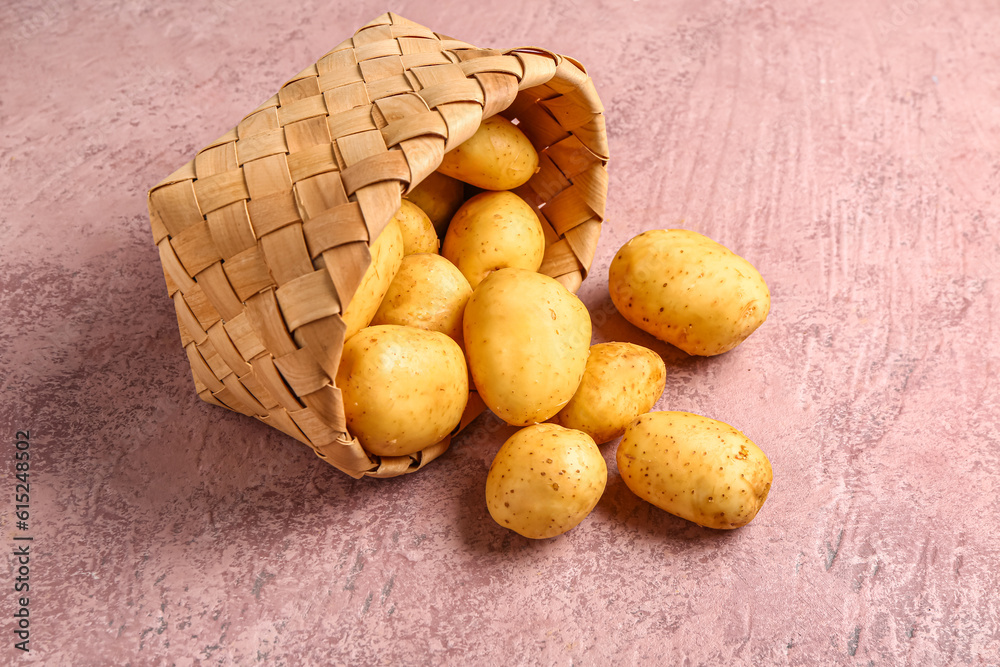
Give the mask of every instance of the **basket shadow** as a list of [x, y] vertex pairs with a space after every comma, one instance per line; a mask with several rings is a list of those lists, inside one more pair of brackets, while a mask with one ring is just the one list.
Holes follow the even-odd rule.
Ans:
[[155, 247], [148, 242], [148, 222], [138, 207], [121, 230], [125, 240], [108, 250], [83, 259], [78, 267], [27, 267], [23, 283], [31, 286], [33, 306], [11, 316], [34, 319], [39, 330], [45, 330], [43, 354], [28, 355], [10, 371], [23, 381], [11, 406], [38, 440], [38, 450], [53, 493], [53, 529], [63, 531], [85, 524], [88, 543], [113, 545], [140, 553], [165, 544], [185, 545], [229, 534], [251, 535], [261, 527], [279, 532], [268, 511], [285, 520], [308, 501], [299, 489], [331, 488], [338, 496], [348, 496], [355, 482], [333, 469], [331, 475], [317, 473], [323, 466], [307, 447], [259, 422], [201, 401], [197, 396]]
[[[76, 364], [71, 373], [61, 376], [57, 392], [38, 396], [38, 403], [62, 406], [46, 429], [71, 435], [75, 455], [62, 464], [76, 469], [55, 470], [83, 489], [87, 477], [100, 480], [100, 503], [118, 508], [128, 539], [144, 542], [186, 543], [210, 535], [248, 538], [256, 533], [280, 539], [305, 522], [317, 522], [325, 504], [338, 503], [350, 508], [356, 498], [375, 493], [372, 485], [352, 478], [318, 459], [308, 446], [255, 419], [203, 402], [196, 393], [190, 365], [181, 344], [176, 315], [166, 292], [155, 246], [143, 244], [122, 261], [130, 273], [113, 292], [83, 304], [89, 311], [87, 320], [66, 331], [65, 356]], [[112, 331], [111, 323], [128, 332]], [[100, 282], [100, 272], [88, 281]]]

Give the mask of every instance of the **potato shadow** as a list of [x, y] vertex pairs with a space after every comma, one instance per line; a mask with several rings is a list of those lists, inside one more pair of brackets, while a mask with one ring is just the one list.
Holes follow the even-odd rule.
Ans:
[[693, 550], [703, 551], [715, 549], [722, 544], [727, 544], [737, 537], [736, 531], [707, 528], [668, 513], [640, 498], [629, 489], [618, 472], [614, 459], [619, 439], [601, 445], [608, 467], [608, 482], [603, 495], [591, 515], [591, 519], [614, 525], [634, 539], [639, 538], [645, 541], [654, 541], [669, 553], [675, 554]]
[[668, 368], [675, 367], [685, 368], [698, 364], [699, 359], [670, 344], [660, 340], [629, 322], [620, 314], [607, 292], [603, 292], [590, 304], [594, 343], [617, 341], [633, 343], [647, 348], [657, 353], [664, 361]]
[[[491, 463], [502, 444], [519, 429], [508, 425], [491, 413], [487, 412], [471, 425], [468, 431], [458, 436], [459, 446], [463, 454], [458, 456], [456, 477], [463, 480], [462, 490], [455, 498], [457, 518], [457, 533], [466, 549], [478, 558], [497, 564], [511, 558], [515, 562], [549, 554], [564, 549], [563, 540], [573, 539], [575, 528], [562, 535], [547, 539], [530, 539], [500, 525], [492, 517], [488, 509], [485, 495], [486, 481]], [[467, 437], [467, 442], [462, 442], [462, 437]]]
[[487, 476], [494, 457], [504, 442], [519, 429], [508, 425], [490, 411], [486, 411], [457, 436], [453, 445], [455, 452], [456, 477], [464, 482], [460, 492], [456, 496], [456, 532], [467, 549], [479, 555], [511, 550], [512, 543], [529, 540], [498, 525], [488, 511], [485, 494]]
[[[478, 454], [461, 453], [449, 463], [460, 466], [454, 475], [463, 481], [462, 491], [455, 498], [459, 507], [458, 532], [467, 548], [481, 555], [501, 553], [537, 553], [552, 548], [561, 539], [570, 539], [577, 527], [556, 538], [537, 540], [526, 538], [497, 524], [492, 518], [486, 506], [484, 490], [492, 458], [504, 441], [518, 429], [507, 425], [487, 411], [457, 437], [453, 447], [472, 450]], [[668, 551], [678, 552], [693, 548], [709, 549], [733, 539], [733, 532], [705, 528], [660, 510], [632, 493], [618, 474], [615, 462], [616, 440], [599, 446], [608, 466], [608, 483], [600, 501], [587, 519], [580, 525], [597, 522], [604, 524], [602, 531], [615, 533], [622, 531], [650, 540], [658, 540]], [[589, 304], [593, 327], [593, 343], [616, 341], [629, 342], [651, 349], [664, 360], [668, 375], [667, 387], [659, 402], [673, 403], [677, 396], [688, 392], [684, 379], [698, 373], [701, 366], [711, 362], [705, 358], [694, 357], [634, 326], [622, 317], [605, 291]]]
[[486, 413], [471, 424], [468, 430], [457, 436], [448, 475], [462, 482], [461, 488], [453, 495], [453, 508], [456, 518], [456, 532], [465, 548], [480, 557], [498, 557], [531, 558], [563, 550], [562, 540], [574, 540], [576, 536], [588, 532], [593, 534], [580, 539], [595, 539], [594, 534], [620, 539], [640, 540], [657, 545], [657, 549], [673, 554], [695, 551], [703, 558], [714, 558], [714, 553], [720, 546], [731, 542], [738, 537], [735, 531], [706, 528], [667, 513], [636, 496], [626, 485], [618, 473], [615, 456], [619, 438], [599, 446], [608, 468], [608, 481], [604, 493], [592, 512], [580, 525], [554, 538], [538, 540], [527, 538], [496, 523], [488, 511], [484, 492], [489, 468], [493, 458], [504, 441], [518, 429], [508, 426], [490, 413]]

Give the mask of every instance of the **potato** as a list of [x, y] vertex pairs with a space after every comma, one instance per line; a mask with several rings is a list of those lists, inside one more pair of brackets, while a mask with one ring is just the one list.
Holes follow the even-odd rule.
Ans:
[[505, 268], [491, 273], [474, 291], [466, 307], [463, 324], [466, 352], [474, 383], [486, 405], [500, 418], [513, 426], [523, 426], [548, 420], [567, 404], [578, 388], [585, 369], [591, 339], [591, 322], [588, 311], [580, 300], [554, 279], [525, 269]]
[[749, 262], [712, 240], [693, 231], [674, 229], [647, 231], [635, 237], [622, 247], [612, 261], [609, 272], [609, 290], [613, 303], [626, 320], [643, 330], [693, 355], [709, 356], [723, 353], [736, 347], [763, 323], [770, 311], [770, 293], [761, 275]]
[[473, 136], [444, 155], [439, 171], [444, 174], [483, 189], [497, 191], [514, 189], [528, 181], [538, 168], [538, 154], [528, 138], [517, 126], [501, 116], [494, 116], [482, 122]]
[[462, 273], [448, 260], [436, 254], [412, 254], [404, 257], [401, 265], [372, 321], [373, 325], [393, 324], [404, 325], [446, 334], [461, 345], [462, 341], [462, 328], [464, 311], [472, 290]]
[[461, 181], [454, 179], [439, 172], [432, 172], [404, 197], [419, 207], [430, 219], [439, 235], [443, 234], [454, 214], [465, 200], [464, 192], [465, 186]]
[[399, 224], [393, 218], [370, 247], [371, 263], [364, 273], [360, 283], [341, 317], [346, 325], [345, 340], [349, 339], [359, 331], [369, 325], [402, 261], [403, 255], [403, 240]]
[[545, 249], [545, 240], [540, 221], [531, 206], [513, 192], [485, 192], [470, 198], [455, 214], [446, 234], [441, 254], [457, 266], [474, 289], [492, 270], [507, 267], [513, 267], [537, 271], [541, 264]]
[[666, 370], [664, 362], [655, 352], [635, 344], [620, 342], [609, 342], [591, 346], [584, 374], [579, 387], [570, 401], [551, 421], [565, 427], [585, 432], [599, 444], [609, 441], [621, 435], [638, 416], [649, 411], [664, 391]]
[[589, 515], [602, 495], [607, 483], [607, 466], [593, 439], [584, 433], [552, 424], [539, 424], [519, 430], [505, 442], [496, 455], [488, 473], [486, 485], [486, 499], [489, 512], [498, 524], [529, 538], [542, 539], [557, 536], [573, 528]]
[[439, 241], [431, 220], [416, 204], [406, 200], [402, 200], [401, 208], [393, 218], [399, 225], [402, 236], [404, 256], [419, 253], [438, 253]]
[[709, 528], [730, 529], [745, 525], [754, 518], [767, 498], [772, 482], [772, 467], [766, 455], [742, 433], [726, 423], [686, 412], [655, 412], [644, 414], [628, 427], [617, 449], [617, 466], [626, 486], [641, 498], [670, 513]]
[[414, 453], [440, 441], [452, 432], [459, 423], [468, 399], [467, 366], [461, 349], [452, 339], [441, 333], [394, 325], [367, 327], [345, 343], [336, 381], [342, 393], [348, 428], [366, 450], [376, 455], [394, 456]]

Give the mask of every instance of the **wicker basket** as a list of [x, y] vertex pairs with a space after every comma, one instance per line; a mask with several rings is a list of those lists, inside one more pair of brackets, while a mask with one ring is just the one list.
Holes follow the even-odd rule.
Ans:
[[[592, 262], [606, 205], [608, 148], [601, 103], [583, 67], [572, 59], [532, 47], [501, 51], [476, 48], [389, 13], [375, 19], [290, 81], [228, 133], [198, 152], [194, 159], [151, 189], [148, 200], [151, 226], [199, 396], [207, 402], [252, 416], [311, 446], [318, 456], [351, 476], [389, 477], [416, 470], [446, 450], [452, 437], [411, 456], [381, 457], [369, 454], [347, 430], [341, 394], [334, 382], [341, 355], [345, 327], [340, 316], [370, 262], [369, 246], [399, 208], [401, 196], [438, 167], [444, 153], [470, 137], [485, 118], [498, 113], [517, 123], [539, 151], [540, 169], [517, 193], [535, 207], [547, 235], [547, 248], [541, 270], [575, 292]], [[485, 408], [474, 393], [456, 434]]]

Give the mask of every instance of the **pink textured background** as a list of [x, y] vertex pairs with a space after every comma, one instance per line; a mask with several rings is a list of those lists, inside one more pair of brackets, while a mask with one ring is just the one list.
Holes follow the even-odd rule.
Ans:
[[[1000, 661], [999, 547], [1000, 371], [1000, 68], [996, 53], [1000, 15], [988, 0], [774, 1], [399, 2], [393, 9], [440, 32], [486, 46], [540, 45], [585, 62], [606, 105], [612, 154], [608, 223], [582, 297], [594, 314], [596, 340], [632, 340], [660, 352], [668, 364], [668, 386], [657, 408], [691, 410], [737, 425], [770, 455], [776, 476], [771, 498], [751, 526], [729, 533], [701, 529], [643, 504], [624, 487], [614, 468], [614, 445], [603, 448], [611, 471], [607, 492], [589, 520], [561, 538], [532, 543], [493, 524], [484, 506], [483, 485], [491, 457], [510, 430], [486, 415], [457, 440], [448, 454], [416, 475], [386, 481], [349, 479], [277, 431], [197, 400], [145, 216], [145, 190], [235, 123], [287, 79], [388, 7], [380, 3], [139, 0], [12, 1], [0, 15], [0, 434], [3, 553], [13, 544], [13, 432], [32, 429], [31, 654], [13, 650], [13, 563], [6, 557], [0, 575], [0, 663], [16, 658], [41, 664], [395, 664], [986, 665]], [[609, 305], [606, 270], [617, 247], [643, 229], [686, 226], [713, 237], [754, 262], [771, 285], [774, 306], [768, 322], [738, 350], [715, 359], [692, 359], [630, 327]]]

